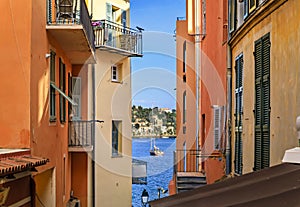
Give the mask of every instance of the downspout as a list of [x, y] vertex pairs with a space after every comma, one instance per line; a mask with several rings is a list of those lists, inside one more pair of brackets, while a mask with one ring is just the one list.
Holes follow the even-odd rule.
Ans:
[[[232, 54], [231, 47], [228, 42], [229, 42], [231, 36], [230, 35], [231, 15], [232, 15], [229, 9], [227, 13], [228, 17], [227, 18], [228, 22], [228, 26], [227, 47], [227, 115], [226, 113], [227, 119], [226, 117], [227, 125], [227, 130], [226, 149], [225, 153], [226, 159], [226, 175], [228, 175], [231, 173], [232, 163], [231, 161], [232, 157], [231, 149], [232, 131], [232, 91]], [[231, 2], [230, 0], [226, 1], [228, 2], [227, 8], [231, 9], [230, 8]]]
[[231, 153], [232, 127], [232, 82], [232, 57], [231, 48], [228, 43], [227, 50], [227, 130], [226, 149], [226, 175], [230, 174], [232, 166], [231, 165], [231, 159], [232, 155]]
[[[195, 58], [196, 80], [196, 149], [198, 152], [199, 148], [199, 103], [200, 89], [201, 89], [199, 81], [201, 73], [199, 65], [200, 61], [199, 54], [201, 55], [201, 53], [199, 53], [200, 34], [199, 21], [198, 23], [199, 15], [199, 6], [198, 1], [200, 0], [195, 0]], [[200, 170], [199, 169], [199, 161], [200, 160], [196, 159], [196, 171]]]
[[90, 19], [93, 19], [93, 0], [91, 0], [91, 12]]
[[92, 200], [92, 206], [94, 207], [95, 205], [95, 159], [96, 141], [95, 143], [96, 130], [95, 125], [96, 121], [95, 117], [96, 118], [95, 106], [96, 102], [95, 85], [95, 66], [96, 65], [92, 64], [92, 118], [93, 122], [92, 123], [93, 127], [92, 138], [92, 144], [94, 148], [92, 152], [92, 189], [92, 194], [91, 192]]

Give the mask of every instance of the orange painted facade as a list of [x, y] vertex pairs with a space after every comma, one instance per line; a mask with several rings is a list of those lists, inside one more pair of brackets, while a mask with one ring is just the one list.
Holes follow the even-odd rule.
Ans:
[[[206, 182], [209, 184], [216, 181], [225, 175], [225, 160], [224, 156], [225, 150], [225, 118], [226, 92], [226, 61], [227, 39], [227, 1], [202, 1], [186, 0], [186, 19], [178, 19], [176, 25], [177, 87], [176, 86], [177, 94], [177, 155], [177, 169], [184, 172], [202, 172], [206, 177]], [[170, 184], [170, 188], [176, 188], [175, 177]], [[218, 133], [216, 133], [216, 126], [218, 126]], [[217, 120], [220, 125], [215, 125]], [[172, 193], [175, 189], [170, 189]]]
[[[56, 38], [48, 32], [47, 27], [46, 14], [47, 6], [46, 1], [22, 0], [13, 0], [9, 1], [0, 1], [2, 17], [0, 21], [1, 25], [0, 38], [1, 51], [0, 59], [1, 63], [0, 76], [1, 81], [0, 96], [1, 100], [0, 109], [0, 129], [1, 133], [0, 146], [8, 148], [31, 148], [32, 155], [49, 158], [50, 162], [47, 165], [39, 167], [35, 177], [42, 176], [50, 171], [54, 173], [54, 177], [49, 177], [49, 181], [36, 179], [37, 193], [46, 206], [66, 206], [70, 198], [71, 190], [81, 201], [81, 206], [87, 206], [87, 194], [88, 190], [87, 171], [88, 155], [84, 152], [79, 153], [73, 152], [69, 152], [68, 143], [69, 116], [68, 105], [66, 98], [63, 103], [66, 109], [66, 118], [64, 122], [60, 122], [60, 94], [55, 90], [55, 111], [56, 121], [50, 121], [50, 58], [45, 56], [52, 50], [56, 53], [55, 78], [55, 84], [59, 87], [59, 58], [65, 65], [65, 93], [68, 95], [69, 88], [68, 75], [82, 77], [82, 88], [81, 105], [82, 119], [86, 120], [88, 112], [87, 99], [88, 69], [79, 65], [73, 65], [65, 50], [65, 46], [58, 42]], [[39, 185], [51, 186], [48, 190], [40, 188]], [[40, 205], [35, 198], [38, 207]]]

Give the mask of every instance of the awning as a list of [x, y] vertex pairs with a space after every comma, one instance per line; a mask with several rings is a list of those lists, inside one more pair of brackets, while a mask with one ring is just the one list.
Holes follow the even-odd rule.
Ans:
[[133, 159], [132, 160], [132, 184], [147, 184], [147, 162], [141, 160]]
[[8, 157], [0, 159], [0, 177], [3, 177], [7, 175], [18, 173], [29, 170], [34, 169], [32, 168], [40, 166], [45, 164], [50, 161], [49, 160], [44, 158], [37, 157], [29, 155], [25, 155], [21, 156], [16, 156]]
[[197, 189], [181, 193], [150, 202], [151, 207], [203, 207], [212, 206], [216, 207], [221, 206], [239, 206], [243, 207], [276, 206], [280, 207], [285, 206], [289, 207], [292, 206], [300, 206], [300, 201], [299, 197], [300, 193], [300, 164], [293, 164], [285, 163], [273, 167], [241, 176], [232, 178], [213, 184], [198, 188]]
[[79, 105], [77, 103], [68, 96], [55, 85], [56, 84], [50, 83], [51, 87], [52, 87], [56, 90], [65, 98], [73, 105]]

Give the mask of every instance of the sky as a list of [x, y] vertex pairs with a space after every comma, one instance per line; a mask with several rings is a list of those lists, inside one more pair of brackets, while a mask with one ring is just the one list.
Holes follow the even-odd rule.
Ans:
[[131, 58], [132, 74], [132, 104], [138, 106], [140, 105], [144, 107], [164, 107], [174, 109], [176, 108], [176, 49], [176, 44], [174, 36], [176, 27], [176, 21], [177, 17], [185, 17], [185, 0], [131, 0], [130, 3], [131, 7], [130, 12], [131, 20], [130, 18], [132, 28], [138, 26], [143, 28], [143, 57]]

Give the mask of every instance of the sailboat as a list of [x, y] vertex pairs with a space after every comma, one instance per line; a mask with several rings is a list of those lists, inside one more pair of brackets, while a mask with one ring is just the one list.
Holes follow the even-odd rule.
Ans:
[[155, 139], [151, 139], [151, 140], [150, 155], [153, 156], [157, 156], [165, 154], [164, 153], [164, 152], [159, 149], [155, 144]]

